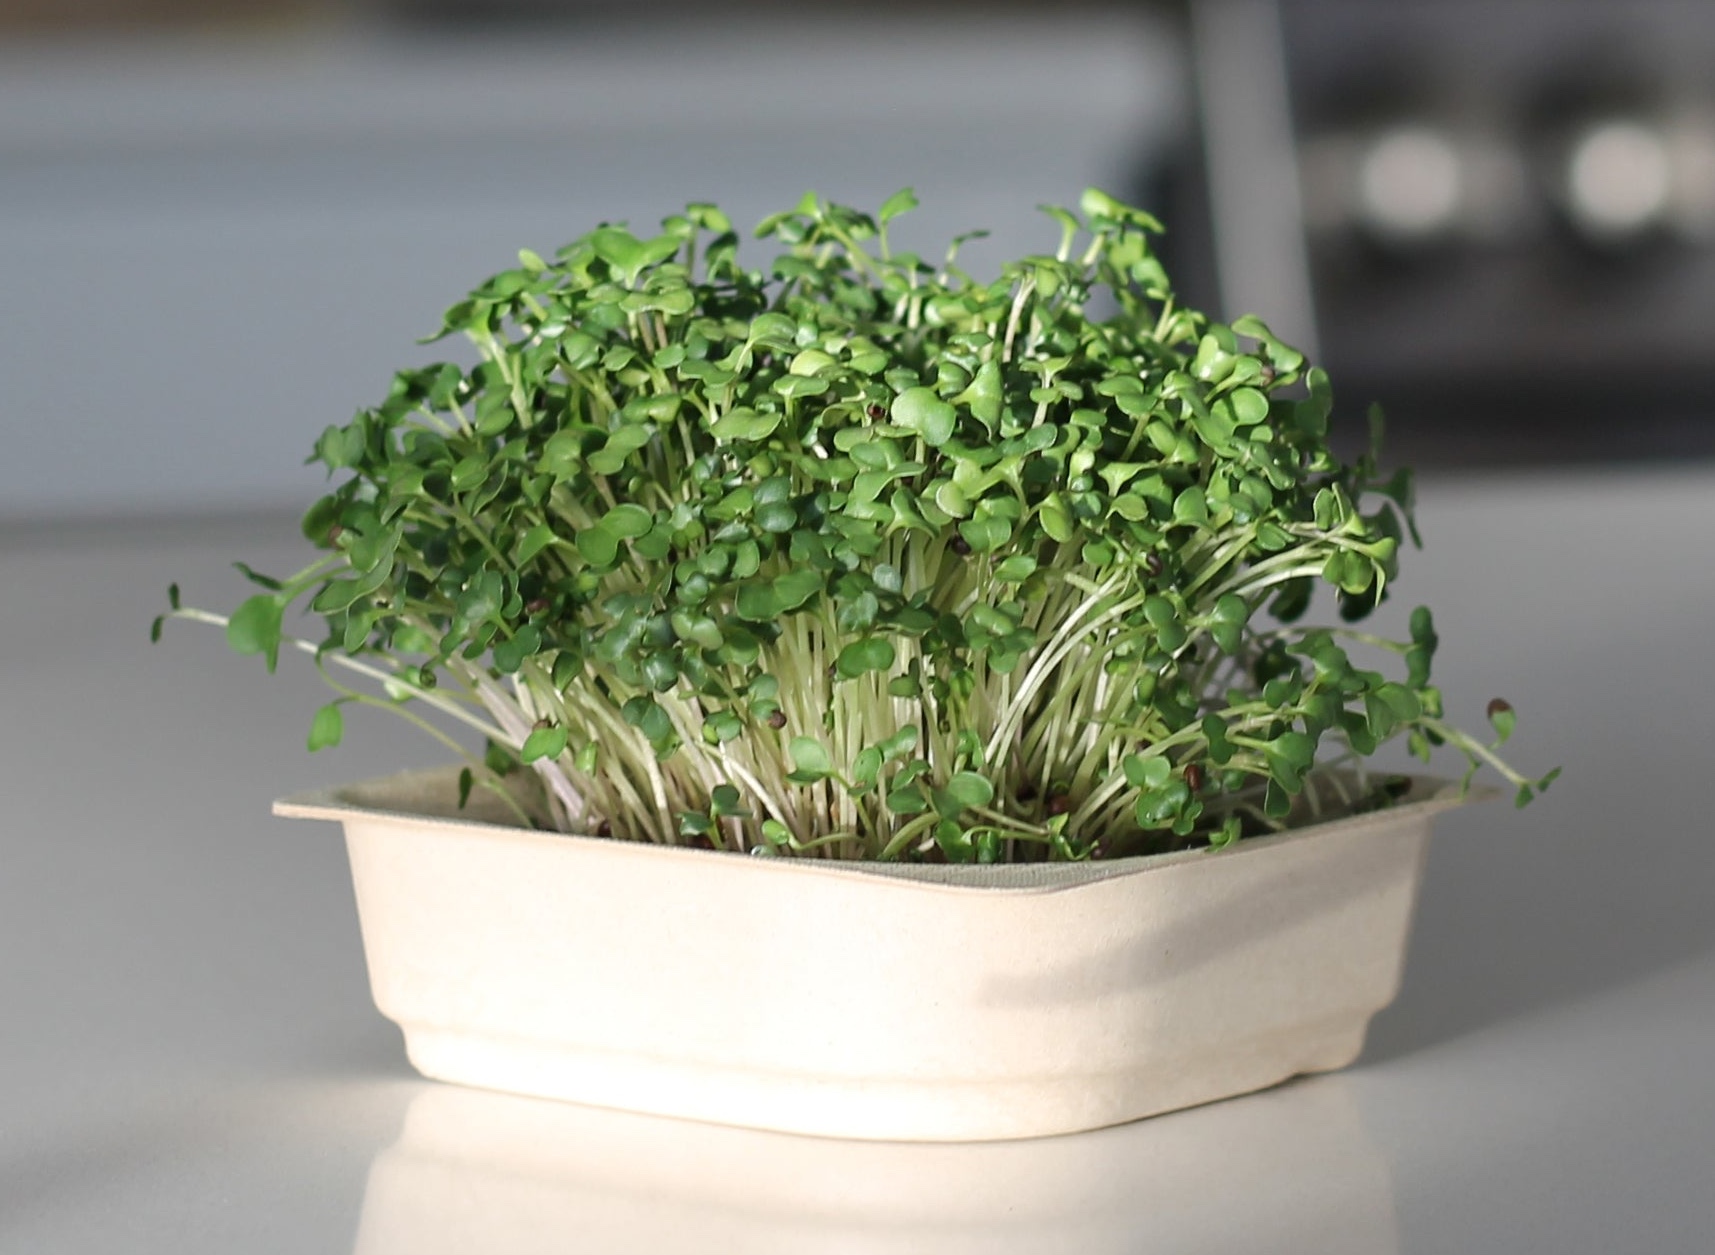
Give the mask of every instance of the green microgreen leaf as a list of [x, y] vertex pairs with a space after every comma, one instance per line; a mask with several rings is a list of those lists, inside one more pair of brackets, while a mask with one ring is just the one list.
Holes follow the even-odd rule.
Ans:
[[902, 214], [918, 207], [918, 199], [911, 188], [903, 188], [886, 199], [878, 211], [877, 218], [880, 223], [885, 224]]
[[623, 503], [613, 507], [602, 518], [599, 526], [600, 530], [620, 539], [633, 539], [647, 533], [653, 525], [653, 516], [645, 507], [628, 503]]
[[1516, 715], [1509, 703], [1497, 697], [1489, 702], [1487, 710], [1487, 717], [1497, 733], [1496, 746], [1503, 744], [1511, 737], [1516, 721]]
[[783, 417], [780, 413], [760, 413], [746, 409], [734, 409], [724, 414], [711, 425], [712, 434], [722, 439], [756, 441], [764, 440], [779, 427]]
[[895, 788], [888, 793], [885, 803], [888, 810], [897, 815], [906, 816], [919, 814], [929, 809], [929, 802], [919, 787], [914, 784], [907, 784]]
[[963, 771], [953, 775], [944, 787], [945, 794], [962, 808], [987, 806], [994, 798], [995, 790], [990, 781], [984, 777], [973, 772]]
[[336, 701], [318, 709], [313, 718], [307, 741], [307, 749], [312, 752], [339, 745], [343, 737], [344, 723], [340, 703]]
[[[238, 570], [252, 583], [269, 590], [278, 591], [284, 587], [281, 581], [257, 572], [243, 562], [235, 562], [231, 565]], [[170, 599], [173, 609], [178, 609], [177, 598], [177, 587], [174, 585], [169, 588]]]
[[867, 637], [853, 642], [842, 649], [835, 664], [840, 675], [847, 679], [853, 679], [872, 671], [886, 671], [894, 665], [896, 654], [893, 644], [884, 637]]
[[951, 438], [955, 427], [956, 412], [953, 406], [937, 396], [933, 390], [925, 387], [914, 387], [903, 392], [892, 402], [891, 417], [897, 425], [921, 436], [925, 443], [933, 447], [943, 446]]
[[791, 739], [789, 751], [793, 766], [792, 777], [801, 783], [810, 783], [825, 778], [832, 773], [831, 760], [825, 747], [818, 741], [808, 737], [798, 736]]
[[226, 630], [228, 645], [239, 654], [263, 654], [270, 673], [275, 669], [282, 637], [282, 625], [285, 600], [280, 594], [257, 594], [245, 600], [229, 618]]
[[619, 539], [614, 533], [599, 525], [584, 529], [575, 536], [576, 549], [595, 567], [611, 566], [618, 554]]
[[515, 674], [527, 659], [539, 652], [542, 644], [542, 633], [532, 625], [524, 624], [508, 639], [495, 645], [493, 651], [493, 661], [496, 669], [505, 674]]
[[537, 727], [528, 734], [521, 748], [519, 756], [522, 763], [528, 765], [543, 759], [556, 759], [565, 752], [568, 741], [568, 732], [563, 726]]
[[1154, 790], [1162, 788], [1171, 776], [1172, 763], [1160, 754], [1144, 758], [1134, 754], [1126, 757], [1121, 763], [1127, 783], [1134, 789], [1145, 790]]
[[520, 539], [513, 558], [521, 566], [526, 564], [544, 549], [555, 542], [557, 538], [552, 528], [546, 522], [532, 526]]

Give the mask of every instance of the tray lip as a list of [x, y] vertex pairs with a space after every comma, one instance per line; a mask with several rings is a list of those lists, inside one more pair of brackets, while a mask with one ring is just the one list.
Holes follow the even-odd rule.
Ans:
[[271, 813], [281, 818], [352, 822], [431, 831], [542, 851], [553, 850], [664, 867], [662, 860], [692, 860], [711, 873], [789, 876], [831, 876], [883, 887], [966, 896], [1012, 896], [1057, 893], [1197, 862], [1215, 865], [1331, 836], [1404, 829], [1450, 809], [1500, 796], [1494, 787], [1466, 788], [1442, 777], [1412, 775], [1409, 799], [1389, 807], [1247, 839], [1221, 852], [1195, 849], [1076, 864], [976, 865], [933, 865], [933, 878], [910, 874], [909, 865], [799, 858], [764, 858], [693, 848], [520, 828], [479, 819], [457, 819], [355, 801], [350, 795], [356, 790], [450, 775], [459, 769], [453, 763], [302, 791], [274, 801]]

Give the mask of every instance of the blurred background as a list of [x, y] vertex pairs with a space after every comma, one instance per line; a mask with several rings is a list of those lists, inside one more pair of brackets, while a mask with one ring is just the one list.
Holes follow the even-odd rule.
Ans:
[[1393, 456], [1429, 467], [1677, 460], [1715, 453], [1715, 4], [1661, 0], [1206, 0], [1116, 3], [624, 3], [596, 0], [0, 0], [0, 431], [0, 522], [296, 510], [320, 481], [301, 464], [317, 432], [381, 395], [393, 368], [447, 352], [413, 344], [466, 288], [529, 245], [543, 252], [605, 219], [650, 225], [689, 199], [716, 199], [741, 223], [790, 204], [807, 188], [866, 207], [911, 184], [924, 202], [903, 232], [925, 250], [972, 226], [994, 233], [966, 253], [974, 271], [1057, 238], [1035, 205], [1071, 202], [1091, 182], [1148, 205], [1168, 221], [1167, 249], [1187, 296], [1229, 316], [1253, 310], [1326, 361], [1355, 432], [1371, 399], [1390, 413]]
[[[420, 731], [379, 711], [357, 711], [337, 756], [302, 751], [322, 691], [300, 657], [272, 677], [194, 624], [147, 643], [170, 580], [192, 605], [230, 608], [246, 590], [229, 558], [281, 573], [304, 559], [295, 519], [323, 483], [303, 462], [320, 430], [383, 396], [393, 370], [457, 350], [415, 343], [469, 287], [529, 247], [546, 252], [607, 218], [647, 228], [691, 199], [719, 201], [741, 224], [795, 203], [806, 189], [870, 208], [908, 184], [923, 202], [894, 235], [925, 251], [974, 226], [993, 232], [964, 255], [975, 272], [1058, 241], [1037, 203], [1071, 204], [1092, 183], [1156, 209], [1186, 298], [1227, 316], [1252, 310], [1321, 358], [1339, 386], [1337, 425], [1361, 438], [1368, 401], [1387, 408], [1393, 458], [1423, 467], [1425, 548], [1375, 630], [1398, 634], [1413, 603], [1434, 605], [1448, 713], [1473, 730], [1496, 694], [1518, 707], [1517, 765], [1566, 775], [1532, 808], [1470, 807], [1439, 825], [1404, 986], [1353, 1073], [1159, 1124], [1054, 1153], [1094, 1156], [1068, 1231], [1187, 1235], [1174, 1249], [1410, 1251], [1709, 1253], [1715, 1154], [1715, 844], [1707, 840], [1715, 668], [1702, 664], [1715, 608], [1715, 37], [1715, 0], [929, 0], [817, 4], [591, 0], [0, 0], [0, 798], [0, 1185], [0, 1254], [339, 1250], [392, 1224], [406, 1250], [441, 1213], [399, 1191], [363, 1209], [366, 1174], [405, 1173], [489, 1236], [463, 1248], [501, 1255], [532, 1199], [612, 1243], [678, 1216], [703, 1251], [728, 1231], [695, 1200], [737, 1178], [747, 1218], [781, 1181], [693, 1171], [620, 1226], [603, 1176], [446, 1172], [398, 1129], [415, 1094], [395, 1030], [372, 1010], [343, 848], [331, 829], [266, 821], [271, 797], [433, 761]], [[1091, 1250], [1034, 1223], [1028, 1191], [1007, 1217], [1032, 1249]], [[669, 1166], [692, 1162], [671, 1130], [632, 1141]], [[1160, 1216], [1161, 1181], [1190, 1183]], [[847, 1177], [810, 1183], [862, 1202]]]

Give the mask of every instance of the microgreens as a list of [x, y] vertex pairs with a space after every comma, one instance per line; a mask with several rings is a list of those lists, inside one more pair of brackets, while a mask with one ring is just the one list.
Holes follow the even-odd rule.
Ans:
[[[448, 311], [440, 335], [468, 336], [481, 361], [400, 371], [384, 401], [321, 435], [314, 458], [345, 478], [303, 521], [323, 557], [283, 581], [240, 568], [262, 588], [228, 618], [177, 606], [170, 613], [224, 624], [232, 647], [274, 661], [283, 642], [310, 652], [339, 693], [313, 720], [311, 749], [339, 742], [345, 703], [382, 704], [466, 752], [423, 712], [448, 717], [488, 738], [461, 778], [462, 792], [528, 766], [532, 790], [500, 789], [534, 826], [763, 854], [977, 862], [1079, 859], [1230, 842], [1322, 810], [1386, 804], [1390, 782], [1365, 775], [1362, 761], [1401, 734], [1422, 758], [1445, 742], [1513, 782], [1521, 805], [1553, 778], [1527, 779], [1445, 719], [1429, 674], [1437, 633], [1421, 607], [1401, 643], [1338, 628], [1294, 626], [1319, 584], [1331, 587], [1346, 622], [1363, 618], [1391, 588], [1402, 540], [1416, 539], [1409, 472], [1379, 479], [1374, 452], [1346, 466], [1328, 448], [1329, 379], [1253, 317], [1223, 325], [1178, 304], [1151, 248], [1152, 218], [1091, 190], [1076, 214], [1054, 208], [1059, 248], [1008, 264], [991, 283], [960, 270], [956, 243], [939, 266], [889, 246], [888, 223], [916, 203], [906, 190], [872, 216], [810, 197], [756, 229], [783, 248], [764, 272], [743, 267], [733, 226], [714, 205], [692, 204], [649, 239], [606, 224], [546, 259], [530, 252]], [[329, 630], [320, 644], [285, 635], [284, 612], [304, 598]], [[1354, 644], [1399, 655], [1398, 678], [1355, 664]], [[1512, 728], [1511, 708], [1493, 704], [1498, 746]], [[334, 679], [329, 663], [374, 683], [379, 693]]]

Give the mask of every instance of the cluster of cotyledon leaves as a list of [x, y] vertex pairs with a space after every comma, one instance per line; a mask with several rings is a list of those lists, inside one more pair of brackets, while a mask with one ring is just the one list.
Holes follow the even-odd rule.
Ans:
[[[304, 521], [325, 557], [286, 581], [270, 580], [225, 622], [234, 647], [275, 659], [287, 607], [304, 596], [329, 628], [315, 655], [381, 681], [385, 697], [348, 687], [315, 719], [311, 748], [338, 741], [345, 701], [434, 709], [481, 730], [491, 744], [462, 787], [529, 764], [541, 785], [522, 818], [563, 830], [766, 853], [914, 860], [1077, 859], [1231, 841], [1285, 824], [1299, 799], [1378, 805], [1360, 761], [1400, 733], [1423, 755], [1444, 741], [1496, 766], [1528, 798], [1537, 787], [1445, 722], [1429, 670], [1437, 639], [1427, 609], [1412, 615], [1409, 643], [1293, 625], [1319, 583], [1332, 585], [1348, 621], [1371, 610], [1395, 576], [1397, 549], [1412, 529], [1409, 475], [1376, 482], [1373, 456], [1347, 467], [1328, 449], [1329, 381], [1253, 318], [1223, 325], [1178, 305], [1151, 248], [1152, 219], [1092, 190], [1079, 217], [1058, 209], [1059, 249], [1007, 265], [992, 283], [888, 249], [887, 222], [916, 202], [904, 191], [872, 217], [810, 196], [757, 228], [782, 248], [764, 272], [741, 265], [732, 224], [713, 205], [691, 205], [650, 239], [611, 225], [490, 279], [447, 313], [442, 334], [464, 333], [482, 357], [473, 370], [448, 363], [399, 373], [386, 400], [321, 436], [315, 457], [346, 479]], [[1346, 650], [1355, 639], [1404, 656], [1400, 678], [1358, 667]], [[1489, 712], [1504, 741], [1512, 714], [1499, 702]], [[1088, 312], [1099, 290], [1112, 314]]]

